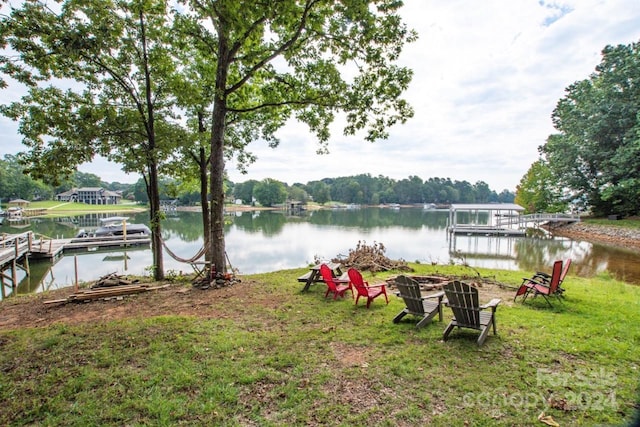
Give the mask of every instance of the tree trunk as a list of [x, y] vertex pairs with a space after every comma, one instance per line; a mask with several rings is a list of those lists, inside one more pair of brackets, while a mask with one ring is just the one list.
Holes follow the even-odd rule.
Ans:
[[227, 111], [226, 84], [228, 75], [229, 59], [228, 42], [223, 29], [219, 31], [218, 48], [219, 53], [216, 74], [216, 86], [212, 117], [210, 172], [210, 214], [211, 218], [210, 225], [210, 237], [209, 242], [210, 246], [211, 278], [215, 277], [216, 272], [225, 272], [226, 263], [224, 233], [224, 219], [223, 215], [224, 205], [224, 143], [225, 123]]
[[141, 40], [142, 44], [144, 72], [145, 78], [145, 103], [147, 111], [147, 121], [146, 128], [148, 141], [147, 164], [149, 175], [149, 187], [150, 221], [152, 237], [152, 246], [154, 274], [154, 280], [164, 280], [163, 250], [161, 230], [161, 219], [162, 217], [160, 204], [158, 170], [157, 150], [155, 127], [155, 120], [151, 72], [147, 48], [147, 41], [145, 16], [141, 8], [139, 12], [139, 22], [142, 35]]
[[157, 165], [153, 163], [148, 166], [149, 170], [149, 190], [148, 190], [150, 209], [150, 226], [152, 234], [152, 248], [154, 272], [154, 280], [164, 280], [163, 249], [161, 231], [161, 214], [158, 181]]
[[[210, 223], [208, 189], [209, 182], [208, 181], [207, 169], [209, 162], [204, 147], [200, 146], [197, 159], [199, 168], [200, 192], [202, 212], [203, 231], [205, 254], [205, 261], [209, 261], [210, 257], [209, 244], [211, 231], [210, 230]], [[204, 123], [204, 117], [202, 112], [198, 112], [198, 132], [203, 135], [206, 131]]]
[[205, 258], [207, 262], [210, 258], [209, 243], [211, 235], [210, 224], [208, 189], [208, 179], [207, 170], [208, 162], [204, 148], [200, 148], [199, 157], [200, 179], [201, 207], [202, 205], [202, 217], [204, 238]]
[[211, 200], [210, 209], [210, 217], [211, 215], [210, 228], [209, 248], [212, 277], [215, 272], [225, 272], [225, 260], [224, 221], [223, 215], [224, 205], [224, 191], [223, 187], [224, 177], [223, 138], [224, 130], [224, 112], [216, 111], [219, 107], [214, 106], [213, 121], [214, 132], [212, 132], [211, 143], [211, 152], [210, 195]]

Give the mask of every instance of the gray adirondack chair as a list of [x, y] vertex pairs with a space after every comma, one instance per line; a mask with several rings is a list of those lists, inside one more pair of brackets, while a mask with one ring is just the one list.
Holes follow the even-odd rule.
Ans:
[[[478, 346], [482, 346], [492, 325], [494, 334], [497, 334], [496, 329], [495, 312], [501, 299], [492, 299], [489, 303], [482, 305], [479, 304], [478, 290], [474, 287], [462, 282], [455, 280], [444, 285], [443, 289], [448, 300], [446, 304], [453, 310], [454, 317], [445, 330], [442, 337], [446, 341], [450, 333], [455, 327], [475, 329], [480, 331], [480, 335], [477, 341]], [[490, 308], [491, 310], [483, 311]]]
[[[420, 328], [428, 324], [438, 313], [440, 322], [443, 318], [442, 307], [442, 301], [444, 296], [444, 292], [440, 292], [428, 295], [422, 295], [420, 288], [419, 283], [413, 279], [404, 275], [400, 275], [395, 280], [395, 285], [399, 291], [395, 294], [402, 298], [406, 306], [400, 313], [394, 317], [393, 322], [398, 323], [405, 315], [410, 314], [421, 318], [419, 322], [416, 324], [416, 328]], [[434, 302], [432, 299], [438, 299]]]

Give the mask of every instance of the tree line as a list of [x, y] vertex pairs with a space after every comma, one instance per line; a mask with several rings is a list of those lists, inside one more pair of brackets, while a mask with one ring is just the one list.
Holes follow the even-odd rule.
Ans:
[[395, 203], [404, 204], [415, 204], [430, 203], [439, 204], [462, 203], [509, 203], [514, 201], [515, 194], [505, 189], [498, 194], [482, 181], [472, 184], [466, 181], [453, 181], [449, 178], [429, 178], [425, 180], [417, 176], [411, 176], [400, 181], [383, 176], [372, 177], [369, 173], [360, 175], [311, 181], [305, 184], [297, 183], [290, 186], [275, 180], [268, 179], [263, 181], [251, 180], [233, 185], [233, 196], [246, 204], [256, 201], [262, 205], [270, 206], [281, 203], [288, 199], [304, 202], [311, 200], [321, 204], [332, 202], [372, 205]]
[[[412, 204], [431, 203], [439, 204], [456, 203], [512, 203], [516, 194], [505, 189], [498, 194], [482, 181], [471, 184], [466, 181], [453, 181], [449, 178], [429, 178], [424, 180], [416, 176], [398, 180], [383, 176], [372, 177], [369, 173], [354, 176], [331, 178], [290, 185], [274, 179], [252, 180], [236, 183], [225, 179], [226, 203], [232, 203], [239, 200], [248, 205], [256, 203], [263, 206], [274, 206], [289, 200], [305, 203], [312, 201], [322, 204], [333, 202], [374, 205], [388, 203]], [[29, 200], [52, 200], [56, 195], [74, 188], [89, 187], [100, 187], [108, 190], [121, 192], [124, 200], [134, 201], [144, 204], [149, 203], [144, 179], [140, 179], [134, 184], [104, 181], [95, 174], [76, 171], [68, 178], [54, 186], [30, 177], [12, 155], [5, 155], [4, 159], [0, 159], [0, 200], [5, 202], [17, 198]], [[201, 199], [199, 192], [188, 186], [181, 185], [180, 181], [170, 177], [159, 177], [159, 195], [162, 200], [175, 200], [180, 205], [198, 205]]]
[[13, 199], [22, 199], [30, 201], [45, 200], [53, 200], [56, 195], [74, 188], [91, 187], [98, 187], [113, 191], [120, 191], [125, 199], [135, 201], [135, 185], [116, 182], [104, 182], [98, 175], [76, 171], [55, 185], [48, 184], [40, 179], [36, 179], [25, 173], [25, 169], [18, 161], [15, 155], [7, 154], [0, 161], [0, 200], [5, 203]]

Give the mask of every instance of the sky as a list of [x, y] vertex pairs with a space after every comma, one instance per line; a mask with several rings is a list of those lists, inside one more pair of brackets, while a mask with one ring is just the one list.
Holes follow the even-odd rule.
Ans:
[[[587, 79], [601, 61], [601, 50], [608, 45], [628, 44], [640, 41], [640, 0], [576, 0], [556, 1], [534, 0], [406, 0], [401, 14], [408, 27], [418, 31], [419, 41], [406, 46], [399, 63], [412, 69], [415, 75], [405, 97], [415, 110], [414, 117], [389, 129], [389, 139], [372, 143], [364, 141], [362, 135], [345, 137], [339, 124], [334, 125], [329, 145], [330, 154], [317, 155], [318, 144], [303, 125], [292, 121], [279, 132], [280, 146], [274, 150], [258, 140], [248, 147], [258, 158], [245, 175], [240, 174], [233, 163], [227, 163], [227, 173], [233, 182], [270, 178], [291, 184], [327, 178], [365, 174], [386, 176], [398, 180], [414, 176], [424, 179], [435, 177], [475, 183], [481, 180], [498, 193], [504, 190], [515, 191], [518, 184], [538, 155], [538, 149], [554, 131], [550, 115], [568, 86], [576, 81]], [[130, 183], [137, 181], [139, 176], [121, 172], [118, 166], [98, 159], [80, 167], [81, 171], [96, 174], [104, 181]], [[23, 149], [16, 124], [0, 117], [0, 155], [13, 154]], [[16, 93], [10, 90], [0, 91], [0, 104], [15, 100]]]

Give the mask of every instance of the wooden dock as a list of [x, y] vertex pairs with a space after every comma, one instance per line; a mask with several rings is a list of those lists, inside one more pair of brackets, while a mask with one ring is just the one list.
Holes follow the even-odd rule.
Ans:
[[5, 298], [7, 288], [11, 289], [12, 293], [17, 287], [18, 281], [18, 277], [17, 273], [18, 269], [23, 269], [29, 275], [29, 270], [28, 257], [33, 240], [33, 233], [30, 231], [14, 235], [3, 234], [0, 238], [0, 294]]
[[34, 242], [30, 254], [33, 258], [54, 259], [66, 251], [94, 250], [102, 248], [111, 248], [137, 246], [151, 244], [150, 236], [138, 235], [125, 236], [127, 237], [119, 236], [91, 237], [64, 239], [44, 239]]
[[29, 259], [48, 259], [53, 261], [66, 251], [90, 251], [102, 248], [111, 248], [147, 245], [151, 243], [150, 237], [142, 235], [94, 237], [63, 239], [54, 239], [43, 237], [35, 239], [32, 230], [23, 233], [11, 235], [7, 234], [0, 235], [0, 292], [3, 299], [7, 296], [7, 289], [14, 293], [18, 284], [18, 269], [23, 269], [29, 276]]

